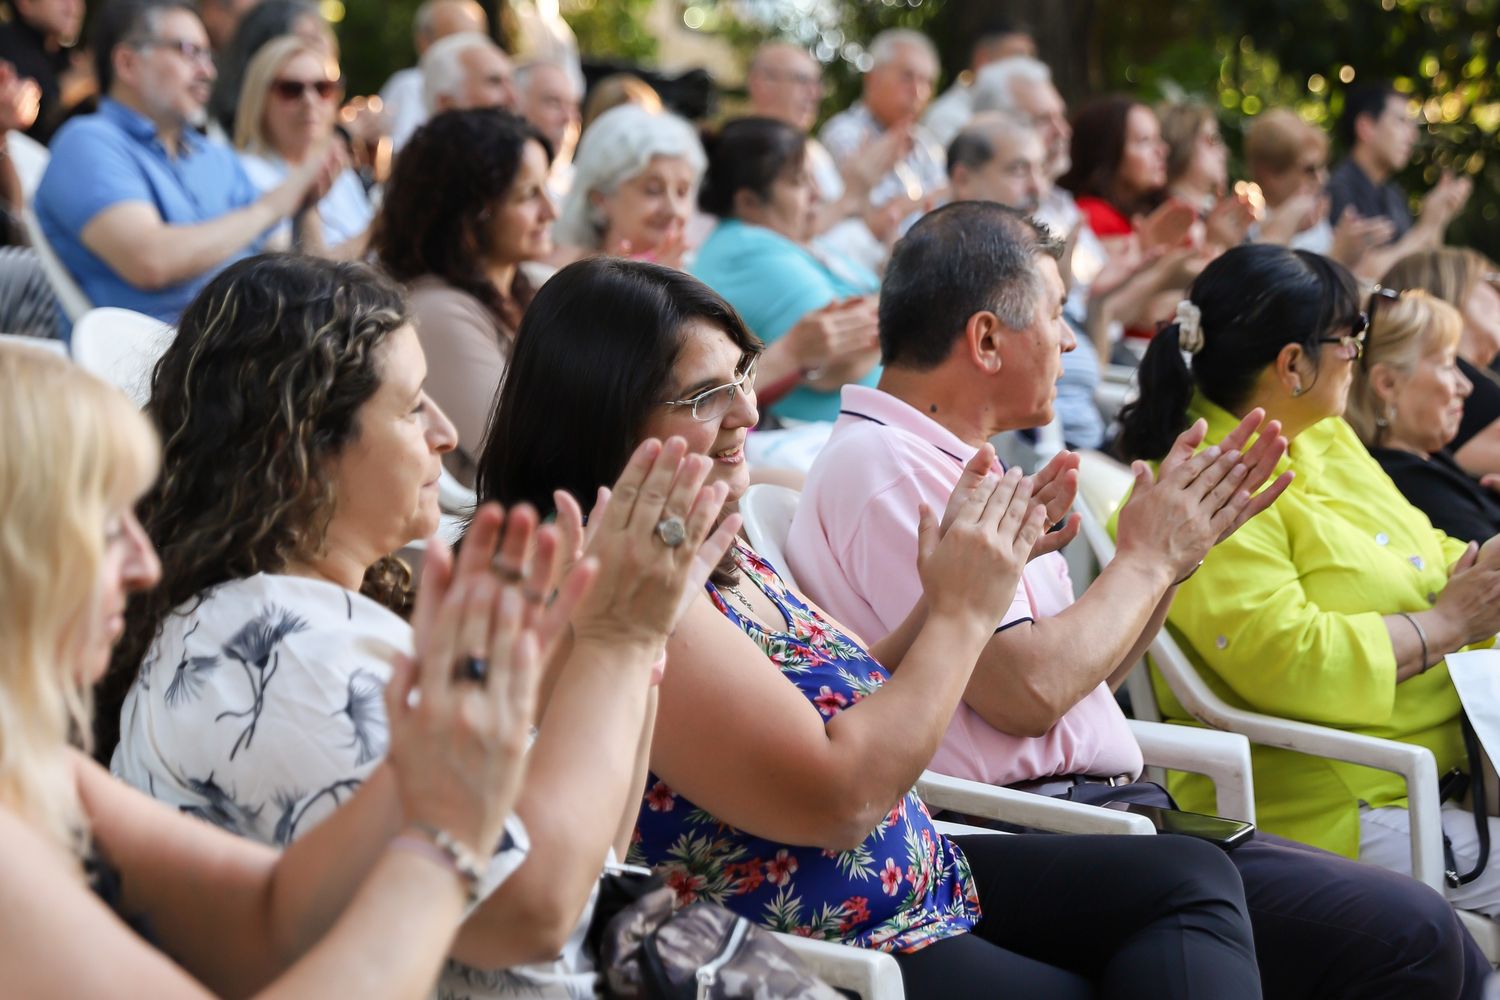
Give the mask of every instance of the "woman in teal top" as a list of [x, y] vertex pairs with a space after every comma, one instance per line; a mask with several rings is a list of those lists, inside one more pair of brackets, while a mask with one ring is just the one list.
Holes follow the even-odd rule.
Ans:
[[[1460, 705], [1442, 657], [1493, 636], [1500, 625], [1500, 546], [1472, 547], [1439, 532], [1397, 489], [1341, 417], [1368, 321], [1352, 277], [1341, 266], [1315, 254], [1257, 243], [1233, 248], [1203, 270], [1170, 326], [1152, 342], [1140, 369], [1141, 400], [1124, 412], [1121, 447], [1129, 457], [1159, 460], [1181, 430], [1198, 417], [1208, 422], [1205, 446], [1220, 440], [1250, 408], [1262, 407], [1291, 443], [1283, 464], [1297, 477], [1276, 504], [1212, 550], [1199, 571], [1178, 589], [1168, 620], [1210, 687], [1229, 703], [1257, 711], [1431, 748], [1440, 773], [1466, 764], [1460, 733]], [[1257, 745], [1252, 751], [1258, 820], [1266, 830], [1385, 866], [1410, 871], [1405, 785], [1395, 774]], [[1490, 865], [1481, 878], [1448, 894], [1461, 907], [1500, 915], [1500, 865]], [[1474, 866], [1465, 849], [1476, 841], [1473, 818], [1454, 804], [1443, 818], [1461, 872]], [[1207, 786], [1185, 778], [1172, 786], [1185, 809], [1213, 810]], [[1163, 714], [1178, 722], [1190, 717], [1160, 684]]]
[[698, 251], [691, 271], [730, 302], [755, 334], [769, 346], [759, 364], [758, 393], [777, 417], [798, 421], [834, 421], [838, 416], [840, 386], [853, 382], [874, 386], [879, 378], [875, 275], [850, 262], [823, 263], [802, 244], [811, 234], [816, 208], [816, 186], [807, 165], [805, 135], [785, 123], [770, 118], [746, 118], [728, 122], [717, 136], [706, 139], [709, 163], [699, 196], [700, 208], [721, 220]]

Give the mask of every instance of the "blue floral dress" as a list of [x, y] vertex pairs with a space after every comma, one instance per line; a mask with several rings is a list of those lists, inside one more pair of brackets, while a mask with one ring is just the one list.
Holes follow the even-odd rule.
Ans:
[[[913, 790], [898, 802], [858, 848], [842, 852], [775, 843], [731, 827], [679, 795], [654, 774], [649, 774], [631, 849], [631, 861], [656, 868], [685, 904], [699, 899], [719, 903], [774, 930], [886, 951], [913, 952], [940, 940], [968, 932], [981, 918], [976, 889], [964, 854], [936, 831], [925, 806]], [[760, 587], [779, 608], [788, 623], [788, 632], [774, 632], [739, 614], [709, 584], [708, 591], [718, 610], [747, 633], [827, 720], [863, 699], [889, 679], [889, 675], [868, 653], [787, 590], [771, 566], [743, 546], [736, 556], [745, 581]]]

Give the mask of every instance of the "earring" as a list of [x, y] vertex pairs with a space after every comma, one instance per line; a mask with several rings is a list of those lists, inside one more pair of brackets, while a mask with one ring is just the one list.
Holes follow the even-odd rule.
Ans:
[[1291, 392], [1291, 397], [1299, 397], [1304, 391], [1300, 382], [1292, 387]]
[[1395, 418], [1396, 414], [1395, 408], [1393, 404], [1388, 403], [1382, 415], [1376, 417], [1375, 423], [1378, 428], [1388, 428]]

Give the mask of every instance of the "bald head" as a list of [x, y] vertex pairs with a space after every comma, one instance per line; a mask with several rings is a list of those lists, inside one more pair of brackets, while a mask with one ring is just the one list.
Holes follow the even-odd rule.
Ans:
[[463, 33], [487, 33], [488, 25], [484, 9], [474, 0], [428, 0], [418, 8], [413, 21], [414, 44], [419, 55], [425, 52], [432, 43], [442, 38]]
[[820, 64], [804, 49], [791, 43], [769, 42], [758, 48], [751, 62], [746, 81], [752, 114], [781, 120], [804, 132], [808, 131], [816, 119], [823, 95], [823, 89]]

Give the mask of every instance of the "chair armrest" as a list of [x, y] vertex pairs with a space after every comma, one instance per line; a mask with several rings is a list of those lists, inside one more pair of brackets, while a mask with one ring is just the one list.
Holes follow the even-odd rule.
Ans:
[[918, 794], [929, 806], [1056, 833], [1121, 834], [1155, 834], [1155, 828], [1145, 816], [1054, 798], [927, 771], [919, 779], [917, 785]]
[[775, 938], [800, 958], [808, 968], [830, 986], [855, 992], [865, 1000], [904, 1000], [904, 991], [900, 969], [894, 957], [888, 953], [775, 932]]
[[1241, 734], [1129, 719], [1129, 725], [1147, 764], [1204, 775], [1214, 782], [1217, 798], [1217, 812], [1222, 817], [1254, 823], [1255, 815], [1249, 741]]

